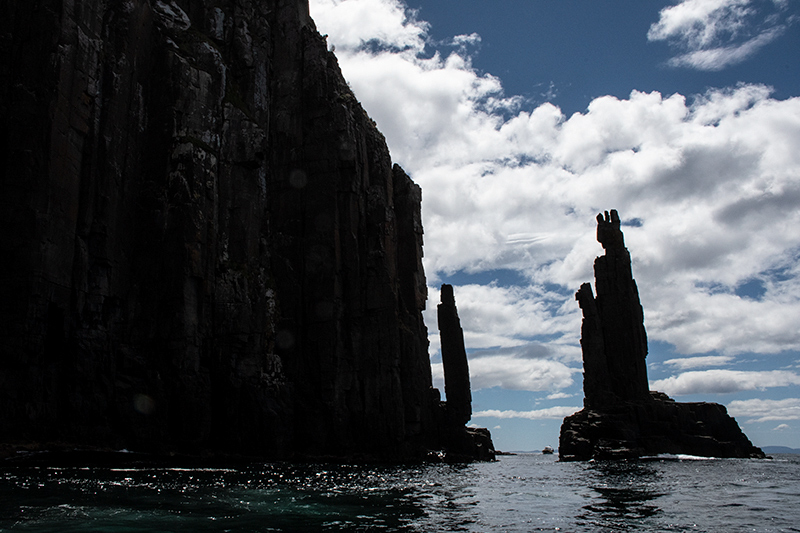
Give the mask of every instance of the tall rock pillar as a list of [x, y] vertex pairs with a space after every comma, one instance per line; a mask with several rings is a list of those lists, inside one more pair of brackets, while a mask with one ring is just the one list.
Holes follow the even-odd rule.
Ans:
[[437, 306], [438, 324], [440, 335], [445, 384], [446, 402], [442, 403], [440, 432], [442, 443], [447, 452], [447, 460], [456, 462], [475, 459], [481, 460], [494, 460], [495, 452], [489, 429], [464, 426], [472, 417], [470, 378], [463, 332], [458, 315], [452, 286], [444, 283], [441, 288], [441, 303]]
[[468, 366], [463, 333], [458, 315], [452, 286], [444, 283], [441, 288], [441, 302], [437, 308], [438, 325], [440, 332], [442, 359], [444, 368], [446, 402], [448, 417], [454, 424], [463, 425], [469, 421], [472, 415], [471, 406], [471, 393]]
[[649, 389], [646, 370], [647, 341], [644, 325], [644, 316], [636, 284], [632, 276], [630, 254], [625, 246], [618, 213], [614, 210], [597, 216], [597, 239], [605, 250], [605, 255], [596, 258], [594, 266], [597, 297], [593, 297], [590, 285], [585, 283], [576, 295], [583, 313], [582, 337], [581, 342], [586, 373], [584, 379], [585, 402], [587, 406], [605, 405], [613, 398], [624, 401], [634, 401], [649, 397]]

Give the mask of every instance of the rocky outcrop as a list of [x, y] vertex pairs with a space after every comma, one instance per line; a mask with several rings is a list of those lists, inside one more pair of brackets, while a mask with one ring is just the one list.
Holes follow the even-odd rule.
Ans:
[[561, 427], [559, 454], [561, 460], [580, 460], [626, 458], [665, 453], [720, 457], [764, 457], [763, 452], [752, 445], [733, 418], [728, 415], [724, 406], [713, 403], [677, 403], [661, 392], [649, 391], [646, 369], [647, 345], [643, 312], [635, 282], [632, 276], [630, 254], [625, 247], [618, 214], [613, 210], [597, 216], [597, 238], [605, 250], [605, 255], [596, 259], [594, 266], [597, 298], [588, 283], [581, 286], [576, 296], [583, 314], [581, 333], [584, 373], [584, 409], [566, 418]]
[[446, 402], [440, 402], [439, 422], [440, 438], [446, 451], [448, 460], [460, 460], [475, 456], [481, 460], [494, 460], [495, 451], [489, 430], [484, 428], [465, 428], [465, 424], [471, 419], [472, 413], [470, 379], [464, 336], [456, 306], [453, 287], [447, 284], [442, 284], [440, 292], [441, 303], [437, 306], [437, 319], [440, 336], [445, 385]]
[[426, 327], [422, 319], [427, 294], [423, 269], [419, 187], [391, 160], [383, 138], [350, 91], [324, 38], [316, 32], [305, 0], [126, 0], [15, 0], [5, 3], [0, 21], [0, 128], [0, 228], [0, 434], [6, 442], [61, 441], [149, 451], [224, 452], [279, 458], [324, 456], [399, 459], [418, 457], [438, 446], [438, 404], [432, 391]]

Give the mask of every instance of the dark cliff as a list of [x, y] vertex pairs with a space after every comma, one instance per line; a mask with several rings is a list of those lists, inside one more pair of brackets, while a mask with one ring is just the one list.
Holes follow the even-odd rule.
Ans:
[[606, 255], [597, 258], [594, 265], [597, 297], [593, 295], [590, 283], [583, 284], [576, 296], [583, 314], [581, 337], [584, 372], [584, 409], [566, 418], [561, 427], [559, 454], [562, 460], [611, 459], [636, 457], [663, 453], [721, 457], [764, 457], [763, 452], [752, 444], [723, 406], [715, 403], [677, 403], [661, 392], [649, 391], [646, 369], [647, 344], [643, 312], [636, 285], [632, 275], [630, 254], [625, 247], [618, 214], [613, 210], [597, 217], [597, 239], [603, 246]]
[[441, 445], [435, 427], [439, 405], [431, 385], [427, 332], [422, 316], [427, 294], [422, 262], [421, 191], [399, 167], [392, 165], [384, 139], [350, 91], [325, 40], [316, 31], [305, 0], [126, 0], [16, 0], [4, 4], [1, 31], [0, 112], [2, 118], [0, 196], [0, 437], [4, 442], [55, 441], [156, 451], [227, 452], [281, 458], [310, 456], [412, 458]]

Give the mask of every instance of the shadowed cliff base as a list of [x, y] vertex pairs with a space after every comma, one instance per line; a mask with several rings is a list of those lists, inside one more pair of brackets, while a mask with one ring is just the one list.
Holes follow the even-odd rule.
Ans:
[[596, 298], [589, 283], [582, 285], [576, 296], [583, 314], [581, 337], [584, 372], [584, 409], [564, 419], [560, 432], [559, 455], [561, 460], [617, 459], [659, 454], [683, 454], [713, 457], [764, 458], [765, 454], [751, 443], [722, 405], [714, 403], [678, 403], [661, 392], [649, 391], [646, 368], [647, 344], [643, 312], [636, 285], [632, 275], [630, 254], [625, 247], [618, 214], [613, 210], [597, 216], [597, 238], [606, 252], [594, 262]]
[[421, 190], [390, 158], [384, 139], [344, 81], [335, 57], [309, 17], [306, 0], [151, 0], [74, 2], [13, 0], [0, 9], [0, 118], [0, 225], [0, 436], [6, 443], [58, 443], [163, 454], [216, 454], [279, 459], [314, 458], [396, 460], [424, 459], [430, 450], [443, 450], [438, 395], [433, 387], [423, 312], [428, 297], [422, 259]]

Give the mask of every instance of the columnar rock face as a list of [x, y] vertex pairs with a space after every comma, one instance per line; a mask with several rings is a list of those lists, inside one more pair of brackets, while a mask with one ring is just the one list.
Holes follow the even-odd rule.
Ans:
[[464, 425], [469, 421], [472, 415], [469, 370], [463, 332], [458, 315], [452, 286], [444, 283], [441, 287], [441, 302], [437, 308], [437, 320], [440, 333], [441, 351], [445, 377], [446, 410], [453, 423]]
[[0, 199], [0, 434], [5, 441], [61, 441], [160, 451], [224, 451], [274, 457], [328, 455], [409, 458], [439, 444], [435, 428], [438, 406], [432, 393], [427, 334], [422, 316], [427, 294], [422, 262], [421, 191], [399, 167], [392, 165], [384, 139], [350, 91], [331, 52], [309, 18], [306, 0], [127, 0], [13, 0], [4, 4], [1, 20], [0, 113], [2, 117]]
[[723, 457], [764, 457], [764, 453], [750, 442], [722, 405], [711, 403], [677, 403], [662, 393], [649, 390], [645, 361], [647, 346], [643, 312], [635, 282], [632, 276], [630, 254], [625, 247], [618, 214], [613, 210], [597, 216], [597, 238], [605, 250], [605, 255], [597, 258], [594, 265], [597, 294], [596, 299], [588, 283], [581, 286], [576, 296], [583, 314], [581, 336], [584, 370], [584, 409], [566, 418], [561, 427], [559, 453], [561, 460], [613, 459], [665, 453]]
[[585, 364], [588, 368], [584, 375], [585, 406], [589, 407], [600, 406], [621, 401], [636, 401], [647, 397], [649, 392], [645, 360], [647, 353], [647, 343], [643, 313], [636, 284], [632, 276], [630, 254], [625, 246], [617, 212], [613, 210], [597, 217], [597, 239], [605, 250], [605, 255], [597, 258], [594, 263], [597, 297], [593, 296], [590, 284], [583, 284], [576, 295], [584, 316], [581, 341]]

